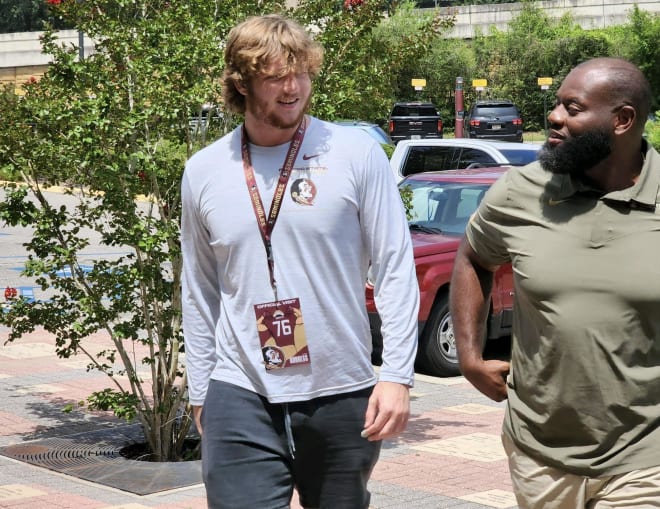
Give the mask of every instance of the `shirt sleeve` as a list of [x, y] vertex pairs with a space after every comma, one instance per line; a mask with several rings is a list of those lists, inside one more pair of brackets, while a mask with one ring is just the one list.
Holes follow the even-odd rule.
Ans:
[[199, 195], [193, 190], [187, 170], [182, 178], [182, 199], [181, 244], [183, 261], [182, 282], [182, 305], [186, 371], [188, 380], [189, 402], [194, 405], [203, 405], [211, 374], [216, 364], [217, 358], [215, 332], [219, 317], [220, 297], [217, 269], [209, 239], [209, 234], [199, 214]]
[[494, 183], [486, 193], [478, 208], [470, 219], [466, 228], [465, 235], [471, 247], [484, 262], [490, 265], [497, 266], [510, 262], [510, 255], [504, 242], [506, 224], [511, 221], [507, 219], [507, 210], [510, 206], [509, 199], [509, 172], [507, 172]]
[[361, 184], [361, 222], [363, 234], [369, 252], [374, 289], [375, 303], [381, 319], [381, 331], [383, 338], [382, 364], [379, 376], [380, 380], [401, 383], [412, 387], [414, 380], [414, 365], [417, 349], [419, 293], [410, 234], [403, 204], [386, 155], [380, 146], [375, 143], [367, 154]]

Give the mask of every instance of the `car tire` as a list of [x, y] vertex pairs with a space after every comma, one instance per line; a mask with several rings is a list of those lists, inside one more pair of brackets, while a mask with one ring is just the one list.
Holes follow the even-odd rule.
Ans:
[[[444, 295], [436, 302], [427, 321], [420, 339], [417, 358], [419, 365], [426, 374], [439, 377], [447, 377], [460, 375], [459, 365], [453, 328], [453, 324], [449, 310], [448, 296]], [[484, 334], [482, 349], [485, 345], [485, 336]]]

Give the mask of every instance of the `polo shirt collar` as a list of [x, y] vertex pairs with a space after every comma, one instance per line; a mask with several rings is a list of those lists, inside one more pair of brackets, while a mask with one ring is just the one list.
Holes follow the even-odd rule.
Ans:
[[643, 140], [643, 146], [645, 158], [641, 173], [635, 184], [628, 188], [610, 193], [604, 196], [609, 199], [627, 202], [635, 202], [643, 206], [655, 208], [660, 186], [660, 160], [657, 159], [659, 155], [650, 145], [646, 140]]
[[650, 145], [647, 141], [643, 139], [643, 148], [645, 155], [645, 160], [639, 177], [634, 185], [628, 188], [603, 195], [601, 191], [567, 175], [553, 175], [554, 198], [558, 200], [564, 200], [578, 193], [583, 194], [596, 194], [606, 199], [629, 203], [635, 202], [645, 208], [655, 208], [660, 189], [660, 156]]

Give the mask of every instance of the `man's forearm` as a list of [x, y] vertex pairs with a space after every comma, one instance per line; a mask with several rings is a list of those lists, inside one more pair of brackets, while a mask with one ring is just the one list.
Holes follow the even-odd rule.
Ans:
[[464, 241], [459, 250], [455, 263], [450, 288], [450, 307], [459, 361], [462, 367], [482, 359], [482, 353], [484, 330], [487, 318], [493, 281], [493, 272], [477, 264], [471, 256], [469, 245]]

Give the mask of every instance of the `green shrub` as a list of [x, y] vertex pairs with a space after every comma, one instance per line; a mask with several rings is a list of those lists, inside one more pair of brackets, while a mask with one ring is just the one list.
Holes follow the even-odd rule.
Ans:
[[650, 120], [646, 123], [645, 132], [645, 136], [651, 144], [655, 149], [660, 151], [660, 111], [655, 112], [655, 120]]

